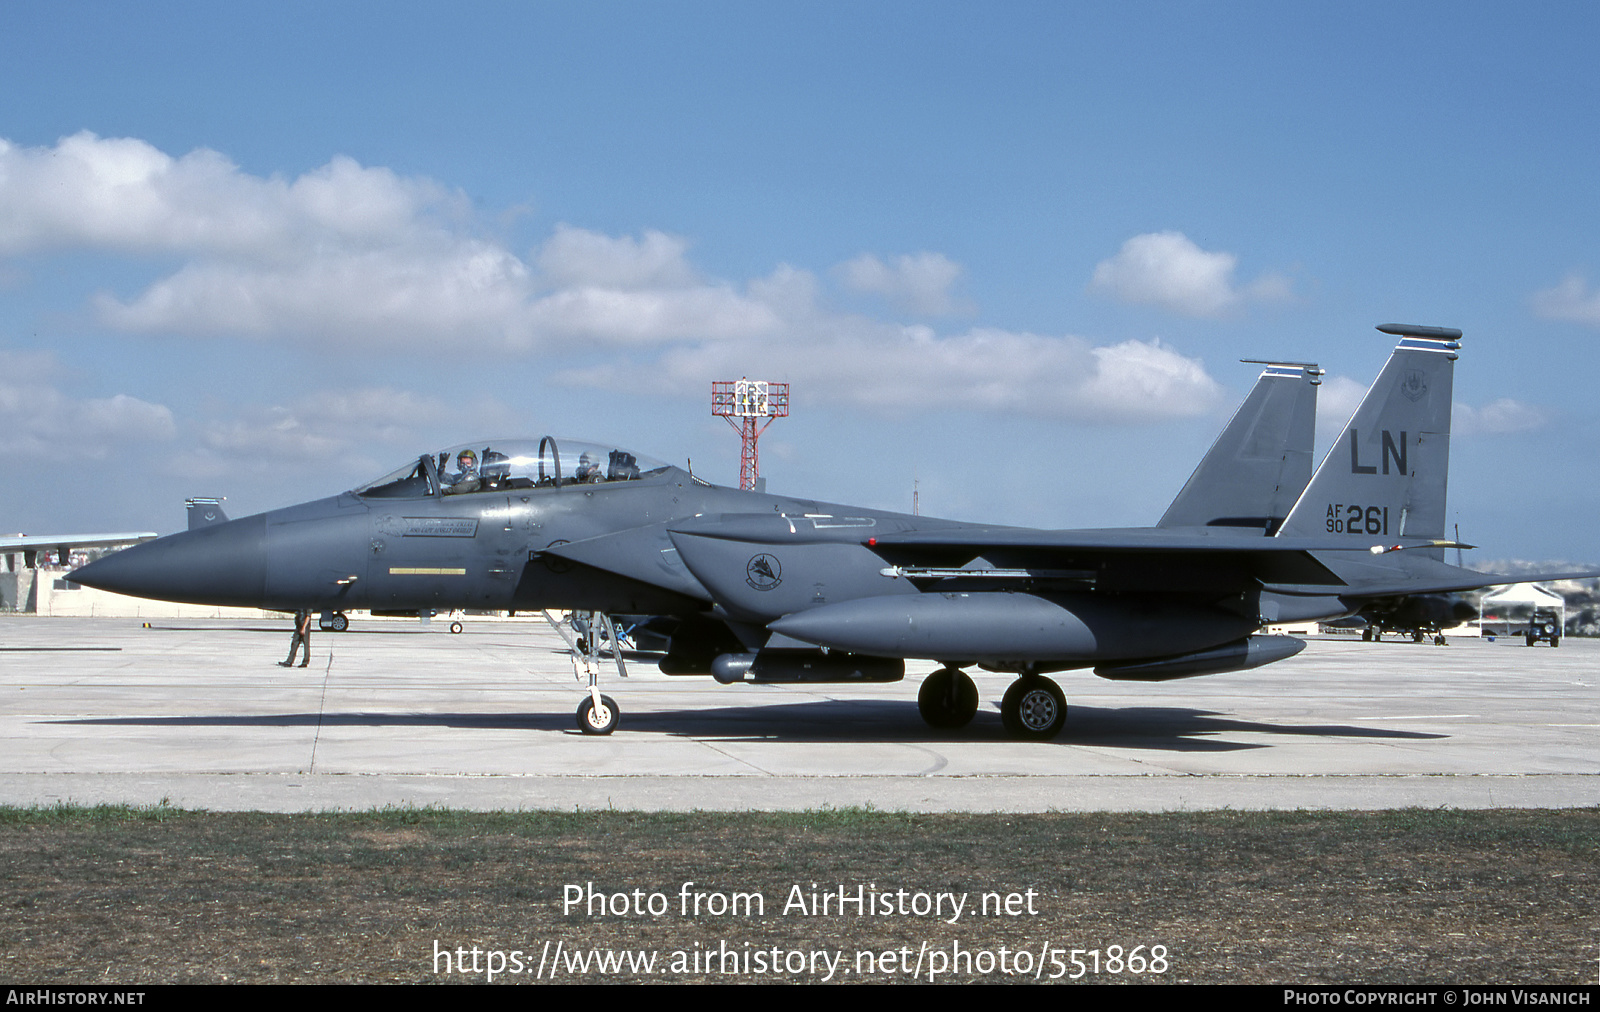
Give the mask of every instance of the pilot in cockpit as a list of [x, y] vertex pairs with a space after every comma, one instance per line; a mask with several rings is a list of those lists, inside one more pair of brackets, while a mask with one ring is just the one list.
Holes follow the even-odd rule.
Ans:
[[442, 492], [447, 495], [475, 492], [480, 488], [482, 483], [478, 471], [476, 453], [470, 449], [463, 449], [457, 456], [457, 471], [453, 473], [446, 473], [441, 476]]
[[576, 480], [581, 483], [596, 483], [604, 480], [604, 474], [598, 460], [588, 452], [583, 452], [580, 457]]

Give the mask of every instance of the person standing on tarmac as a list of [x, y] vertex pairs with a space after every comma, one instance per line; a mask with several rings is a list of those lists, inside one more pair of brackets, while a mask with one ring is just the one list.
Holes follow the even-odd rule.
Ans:
[[313, 613], [309, 610], [300, 610], [296, 612], [295, 628], [288, 657], [285, 661], [279, 662], [279, 666], [288, 667], [294, 666], [294, 662], [297, 651], [304, 647], [304, 656], [299, 666], [308, 667], [310, 658], [310, 632]]

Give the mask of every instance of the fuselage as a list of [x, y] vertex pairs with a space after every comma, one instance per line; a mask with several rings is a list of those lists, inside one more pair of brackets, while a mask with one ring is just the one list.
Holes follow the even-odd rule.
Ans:
[[[836, 650], [859, 655], [965, 660], [1018, 671], [1184, 655], [1242, 641], [1262, 621], [1252, 601], [1232, 601], [1234, 586], [1213, 587], [1209, 577], [1185, 590], [1169, 567], [1125, 587], [1096, 560], [1086, 567], [1029, 561], [1043, 556], [966, 543], [973, 528], [962, 523], [713, 486], [679, 469], [620, 450], [547, 438], [540, 441], [487, 441], [421, 456], [390, 474], [340, 495], [185, 531], [119, 552], [79, 570], [73, 578], [90, 586], [154, 599], [292, 611], [577, 610], [693, 617], [725, 631], [686, 634], [676, 648], [700, 655], [725, 649]], [[916, 564], [902, 568], [885, 540], [910, 532], [953, 535], [949, 558], [917, 551]], [[1219, 542], [1261, 541], [1261, 535], [1221, 529], [1208, 536]], [[1344, 606], [1328, 597], [1315, 610], [1340, 612]], [[1182, 538], [1183, 530], [1166, 530], [1160, 538]]]
[[[661, 466], [613, 479], [571, 468], [561, 477], [523, 482], [491, 476], [469, 492], [449, 495], [430, 454], [415, 465], [415, 480], [379, 481], [350, 492], [174, 534], [116, 553], [75, 572], [76, 582], [141, 597], [189, 603], [287, 610], [570, 609], [628, 613], [685, 614], [710, 608], [713, 598], [682, 564], [666, 530], [672, 522], [698, 514], [730, 512], [801, 516], [829, 510], [817, 502], [710, 485], [673, 466]], [[607, 566], [593, 566], [554, 554], [555, 550], [606, 537]], [[888, 519], [904, 515], [855, 509], [854, 514]]]

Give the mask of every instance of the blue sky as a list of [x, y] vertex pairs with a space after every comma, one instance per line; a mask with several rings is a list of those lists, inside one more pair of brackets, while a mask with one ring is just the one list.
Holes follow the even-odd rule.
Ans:
[[13, 477], [0, 494], [5, 530], [179, 528], [185, 495], [225, 495], [234, 516], [343, 490], [422, 452], [480, 436], [554, 433], [611, 440], [733, 483], [738, 440], [709, 410], [709, 381], [747, 375], [792, 383], [794, 412], [763, 439], [763, 470], [775, 491], [905, 510], [917, 481], [925, 513], [1050, 527], [1148, 524], [1158, 517], [1256, 375], [1240, 358], [1312, 359], [1324, 365], [1323, 446], [1390, 351], [1379, 322], [1461, 327], [1450, 514], [1482, 558], [1599, 560], [1600, 422], [1591, 370], [1600, 323], [1600, 75], [1591, 56], [1600, 16], [1593, 4], [910, 3], [232, 4], [11, 3], [0, 12], [0, 459]]

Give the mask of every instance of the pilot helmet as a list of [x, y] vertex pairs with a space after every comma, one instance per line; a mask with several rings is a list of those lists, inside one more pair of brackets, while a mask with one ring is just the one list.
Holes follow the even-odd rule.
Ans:
[[476, 466], [477, 458], [475, 451], [468, 449], [463, 449], [457, 456], [457, 462], [464, 466], [469, 465]]

